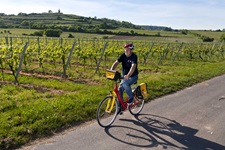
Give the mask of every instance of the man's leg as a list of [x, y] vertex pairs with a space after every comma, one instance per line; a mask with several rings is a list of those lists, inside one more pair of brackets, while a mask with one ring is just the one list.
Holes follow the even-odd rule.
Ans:
[[133, 84], [138, 80], [138, 76], [135, 76], [131, 77], [127, 80], [122, 80], [122, 82], [121, 82], [119, 90], [124, 91], [125, 90], [127, 94], [129, 99], [128, 103], [132, 103], [133, 101], [133, 95], [131, 87], [132, 83]]

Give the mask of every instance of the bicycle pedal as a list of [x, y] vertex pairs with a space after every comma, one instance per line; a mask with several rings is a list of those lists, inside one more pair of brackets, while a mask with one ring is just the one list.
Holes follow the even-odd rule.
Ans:
[[124, 110], [122, 109], [124, 108], [119, 108], [119, 111], [116, 113], [122, 115]]
[[128, 109], [132, 108], [132, 104], [127, 104], [127, 109]]
[[123, 114], [123, 111], [118, 111], [117, 114], [118, 116], [118, 114], [121, 115]]
[[128, 105], [127, 109], [131, 109], [135, 107], [135, 105], [133, 104], [129, 104], [131, 105]]

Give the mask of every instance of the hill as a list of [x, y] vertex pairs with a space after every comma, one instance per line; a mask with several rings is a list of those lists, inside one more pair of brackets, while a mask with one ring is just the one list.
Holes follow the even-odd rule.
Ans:
[[71, 31], [93, 33], [97, 33], [103, 31], [114, 29], [125, 28], [131, 29], [156, 30], [162, 30], [166, 28], [166, 27], [149, 26], [145, 26], [135, 25], [129, 22], [123, 21], [119, 21], [111, 19], [103, 18], [100, 19], [96, 17], [92, 18], [93, 17], [86, 17], [70, 14], [64, 14], [59, 11], [59, 12], [55, 13], [51, 12], [45, 13], [34, 13], [28, 14], [24, 13], [20, 13], [17, 15], [7, 15], [3, 13], [0, 13], [0, 28], [13, 28], [34, 29], [44, 29], [48, 28], [55, 29], [55, 28], [60, 29], [63, 31]]
[[0, 13], [0, 27], [3, 28], [14, 28], [12, 27], [19, 28], [34, 28], [32, 29], [39, 28], [37, 29], [44, 28], [50, 28], [48, 27], [54, 28], [59, 27], [63, 29], [64, 30], [70, 30], [70, 28], [75, 27], [79, 28], [79, 27], [84, 30], [88, 30], [107, 29], [113, 29], [121, 27], [128, 28], [140, 29], [142, 27], [125, 21], [118, 21], [110, 19], [105, 18], [99, 19], [95, 17], [94, 18], [88, 17], [79, 16], [71, 14], [65, 14], [58, 12], [59, 13], [54, 13], [48, 12], [50, 13], [34, 13], [28, 14], [24, 13], [20, 13], [17, 15], [5, 15], [4, 13]]
[[[129, 22], [123, 21], [119, 21], [105, 18], [89, 17], [80, 16], [72, 14], [64, 14], [59, 11], [55, 13], [51, 12], [43, 13], [32, 13], [28, 14], [24, 13], [20, 13], [17, 15], [11, 14], [13, 15], [7, 15], [3, 13], [0, 13], [0, 28], [7, 29], [14, 29], [29, 29], [28, 33], [24, 33], [27, 35], [31, 35], [31, 30], [41, 31], [39, 30], [54, 29], [60, 29], [63, 33], [67, 32], [66, 38], [70, 33], [85, 33], [109, 35], [130, 36], [138, 36], [142, 38], [153, 38], [156, 40], [164, 40], [169, 38], [173, 41], [177, 41], [178, 38], [182, 38], [182, 42], [184, 39], [190, 41], [190, 39], [196, 40], [197, 39], [194, 37], [201, 38], [202, 35], [209, 37], [213, 40], [219, 41], [219, 37], [222, 35], [221, 31], [206, 31], [208, 32], [202, 31], [193, 31], [189, 32], [181, 30], [175, 30], [169, 27], [162, 26], [142, 25], [136, 25]], [[0, 33], [6, 32], [5, 30]], [[161, 38], [164, 37], [164, 39]]]

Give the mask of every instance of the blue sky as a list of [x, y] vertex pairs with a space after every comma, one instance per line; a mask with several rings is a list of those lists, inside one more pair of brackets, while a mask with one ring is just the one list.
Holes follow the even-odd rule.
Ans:
[[17, 14], [21, 12], [26, 13], [37, 13], [48, 12], [48, 10], [53, 10], [51, 11], [56, 12], [60, 9], [61, 12], [65, 14], [73, 14], [88, 17], [107, 18], [116, 20], [121, 21], [127, 21], [137, 25], [150, 25], [165, 26], [170, 27], [174, 29], [203, 29], [210, 30], [225, 29], [225, 0], [5, 0], [0, 2], [0, 13], [11, 14]]

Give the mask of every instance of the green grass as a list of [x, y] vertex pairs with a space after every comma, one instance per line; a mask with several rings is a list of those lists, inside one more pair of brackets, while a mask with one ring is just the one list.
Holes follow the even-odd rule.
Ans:
[[[202, 42], [202, 40], [198, 38], [193, 35], [188, 34], [188, 35], [181, 34], [181, 32], [157, 31], [159, 30], [144, 30], [136, 29], [118, 28], [120, 29], [110, 30], [109, 31], [117, 32], [121, 31], [122, 32], [129, 32], [132, 30], [137, 33], [141, 34], [152, 35], [150, 36], [130, 36], [125, 39], [136, 40], [143, 40], [160, 41], [175, 42], [173, 41], [192, 42]], [[27, 29], [11, 28], [7, 29], [3, 28], [0, 28], [0, 36], [21, 36], [25, 33], [28, 35], [33, 33], [39, 30], [31, 29]], [[100, 38], [100, 39], [106, 36], [107, 36], [110, 38], [114, 36], [114, 35], [95, 34], [87, 33], [66, 32], [65, 32], [64, 31], [61, 35], [62, 38], [66, 38], [71, 34], [76, 38], [86, 38], [91, 39], [96, 38]], [[194, 30], [190, 31], [193, 33], [197, 33], [203, 35], [213, 38], [218, 42], [220, 37], [224, 32], [203, 31]], [[11, 32], [11, 34], [5, 34], [4, 32], [5, 30]], [[158, 37], [156, 37], [154, 36], [158, 34], [162, 35]]]
[[223, 36], [221, 35], [225, 33], [223, 32], [216, 31], [218, 32], [214, 31], [215, 32], [209, 31], [195, 30], [191, 31], [193, 33], [197, 33], [211, 38], [215, 38], [214, 39], [215, 42], [220, 42], [220, 37]]
[[[1, 84], [0, 93], [1, 94], [0, 101], [0, 149], [11, 149], [17, 147], [33, 140], [39, 138], [54, 134], [56, 132], [61, 130], [89, 120], [95, 119], [96, 110], [99, 102], [107, 95], [108, 91], [112, 89], [114, 83], [104, 78], [104, 70], [101, 70], [100, 76], [96, 74], [94, 78], [96, 82], [81, 83], [69, 80], [47, 79], [30, 76], [19, 76], [20, 85], [18, 86], [11, 84]], [[156, 67], [153, 67], [149, 65], [143, 66], [140, 65], [139, 83], [144, 82], [148, 84], [148, 102], [156, 97], [171, 93], [197, 83], [225, 73], [225, 61], [213, 63], [205, 62], [190, 62], [176, 62]], [[5, 80], [12, 84], [13, 80], [11, 75], [5, 74]]]
[[[28, 35], [34, 33], [35, 31], [39, 31], [40, 30], [30, 29], [19, 29], [15, 28], [5, 29], [0, 28], [0, 36], [22, 36], [24, 33]], [[66, 38], [70, 35], [68, 34], [72, 34], [75, 38], [103, 38], [103, 36], [107, 36], [109, 37], [113, 35], [101, 35], [97, 34], [81, 33], [67, 32], [63, 32], [61, 35], [62, 38]], [[3, 31], [8, 31], [6, 32], [10, 31], [11, 34], [6, 33]]]
[[[0, 36], [23, 36], [21, 35], [25, 33], [29, 35], [30, 34], [35, 33], [33, 32], [38, 31], [40, 30], [30, 29], [25, 29], [11, 28], [0, 28]], [[8, 31], [6, 32], [10, 31], [11, 34], [6, 33], [3, 31]]]

